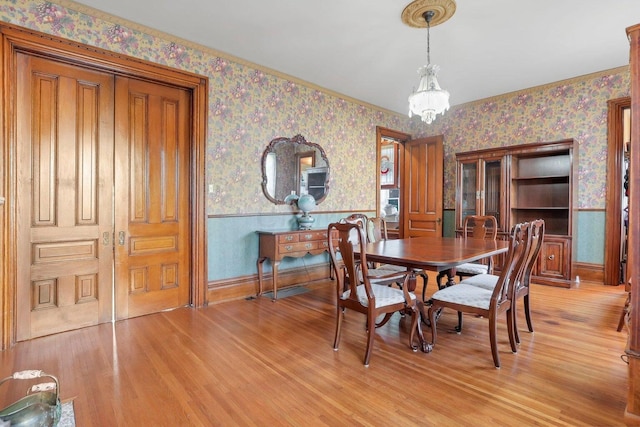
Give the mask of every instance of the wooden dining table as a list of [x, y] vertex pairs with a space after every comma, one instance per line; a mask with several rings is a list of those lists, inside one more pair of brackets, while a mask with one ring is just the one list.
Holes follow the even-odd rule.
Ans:
[[[419, 269], [439, 272], [446, 271], [448, 277], [447, 286], [454, 284], [455, 267], [461, 264], [478, 261], [485, 258], [507, 252], [509, 243], [503, 240], [489, 240], [467, 239], [448, 237], [416, 237], [412, 238], [382, 240], [364, 245], [367, 261], [402, 266], [408, 269]], [[426, 342], [419, 327], [419, 336], [421, 343], [422, 351], [426, 353], [431, 351], [433, 345]], [[423, 319], [427, 319], [424, 309], [424, 301], [419, 301], [419, 306]], [[414, 274], [409, 284], [409, 291], [414, 291], [416, 286]]]
[[[476, 261], [506, 252], [508, 248], [508, 241], [498, 240], [489, 240], [467, 239], [448, 237], [416, 237], [412, 238], [383, 240], [373, 243], [366, 244], [365, 249], [367, 261], [403, 266], [409, 269], [420, 269], [440, 272], [445, 271], [452, 272], [457, 265]], [[449, 273], [447, 285], [453, 284], [454, 274]]]

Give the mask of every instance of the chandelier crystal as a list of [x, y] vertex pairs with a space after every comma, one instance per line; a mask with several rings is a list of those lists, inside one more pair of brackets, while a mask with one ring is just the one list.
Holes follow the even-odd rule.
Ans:
[[426, 11], [423, 16], [427, 23], [427, 65], [421, 67], [418, 71], [420, 75], [420, 80], [418, 88], [409, 97], [409, 117], [416, 115], [420, 116], [423, 122], [430, 124], [433, 122], [438, 114], [442, 114], [449, 109], [449, 92], [441, 88], [437, 79], [437, 74], [439, 70], [439, 66], [430, 63], [430, 22], [434, 15], [434, 11]]

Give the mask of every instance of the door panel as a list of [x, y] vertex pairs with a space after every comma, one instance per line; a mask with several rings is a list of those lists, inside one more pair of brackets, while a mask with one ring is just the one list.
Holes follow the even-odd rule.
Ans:
[[443, 145], [441, 136], [436, 136], [405, 142], [403, 171], [404, 175], [403, 186], [403, 197], [405, 209], [403, 213], [403, 237], [434, 236], [442, 236], [443, 188]]
[[116, 146], [115, 191], [120, 204], [116, 205], [116, 319], [138, 316], [189, 304], [190, 271], [189, 254], [190, 239], [189, 194], [189, 132], [190, 94], [187, 90], [121, 77], [116, 80]]
[[538, 276], [554, 278], [566, 279], [568, 269], [567, 260], [570, 258], [568, 241], [565, 239], [552, 237], [547, 235], [543, 243], [538, 260], [539, 269]]
[[111, 236], [113, 224], [112, 214], [113, 150], [113, 79], [110, 75], [23, 54], [17, 54], [17, 87], [16, 88], [18, 185], [17, 211], [17, 341], [105, 322], [111, 319], [113, 254]]

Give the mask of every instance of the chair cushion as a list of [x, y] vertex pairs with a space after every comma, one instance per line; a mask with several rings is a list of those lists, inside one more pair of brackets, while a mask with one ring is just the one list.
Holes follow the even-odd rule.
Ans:
[[461, 281], [460, 284], [465, 284], [482, 288], [492, 291], [494, 289], [499, 277], [497, 275], [487, 274], [480, 274], [478, 275], [472, 276]]
[[466, 263], [460, 265], [456, 267], [456, 273], [471, 274], [483, 274], [488, 273], [488, 266], [486, 265], [475, 263]]
[[447, 302], [460, 304], [489, 310], [490, 302], [493, 291], [474, 286], [463, 284], [458, 284], [438, 291], [433, 294], [432, 299]]
[[[405, 300], [403, 291], [399, 289], [383, 285], [372, 284], [372, 289], [375, 296], [376, 304], [376, 308], [399, 303], [403, 303]], [[364, 306], [368, 306], [368, 301], [364, 285], [359, 285], [357, 288], [358, 301]], [[350, 295], [350, 290], [348, 290], [342, 294], [342, 299], [347, 299]], [[416, 298], [414, 294], [410, 292], [409, 294], [412, 301]]]

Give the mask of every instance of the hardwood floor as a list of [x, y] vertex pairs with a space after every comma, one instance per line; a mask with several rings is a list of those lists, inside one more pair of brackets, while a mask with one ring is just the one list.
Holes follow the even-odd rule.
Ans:
[[[522, 309], [519, 318], [522, 343], [517, 354], [510, 353], [504, 318], [498, 327], [502, 369], [493, 367], [486, 319], [466, 315], [463, 333], [455, 335], [456, 312], [445, 310], [438, 324], [438, 341], [432, 353], [412, 352], [408, 346], [407, 322], [398, 315], [377, 332], [370, 368], [361, 365], [365, 347], [364, 316], [348, 311], [339, 351], [332, 350], [335, 321], [333, 281], [311, 284], [309, 292], [272, 302], [268, 298], [234, 301], [199, 309], [185, 308], [54, 335], [20, 343], [0, 355], [2, 377], [22, 369], [41, 369], [60, 378], [62, 400], [74, 399], [77, 426], [214, 426], [268, 426], [475, 425], [623, 426], [627, 387], [627, 366], [621, 359], [626, 343], [626, 332], [615, 332], [625, 297], [623, 288], [584, 283], [576, 290], [533, 285], [531, 293], [535, 334], [527, 333]], [[1, 407], [24, 393], [24, 385], [15, 381], [0, 387]], [[433, 292], [435, 277], [431, 276], [428, 294]], [[425, 335], [430, 339], [430, 329], [425, 327]]]

